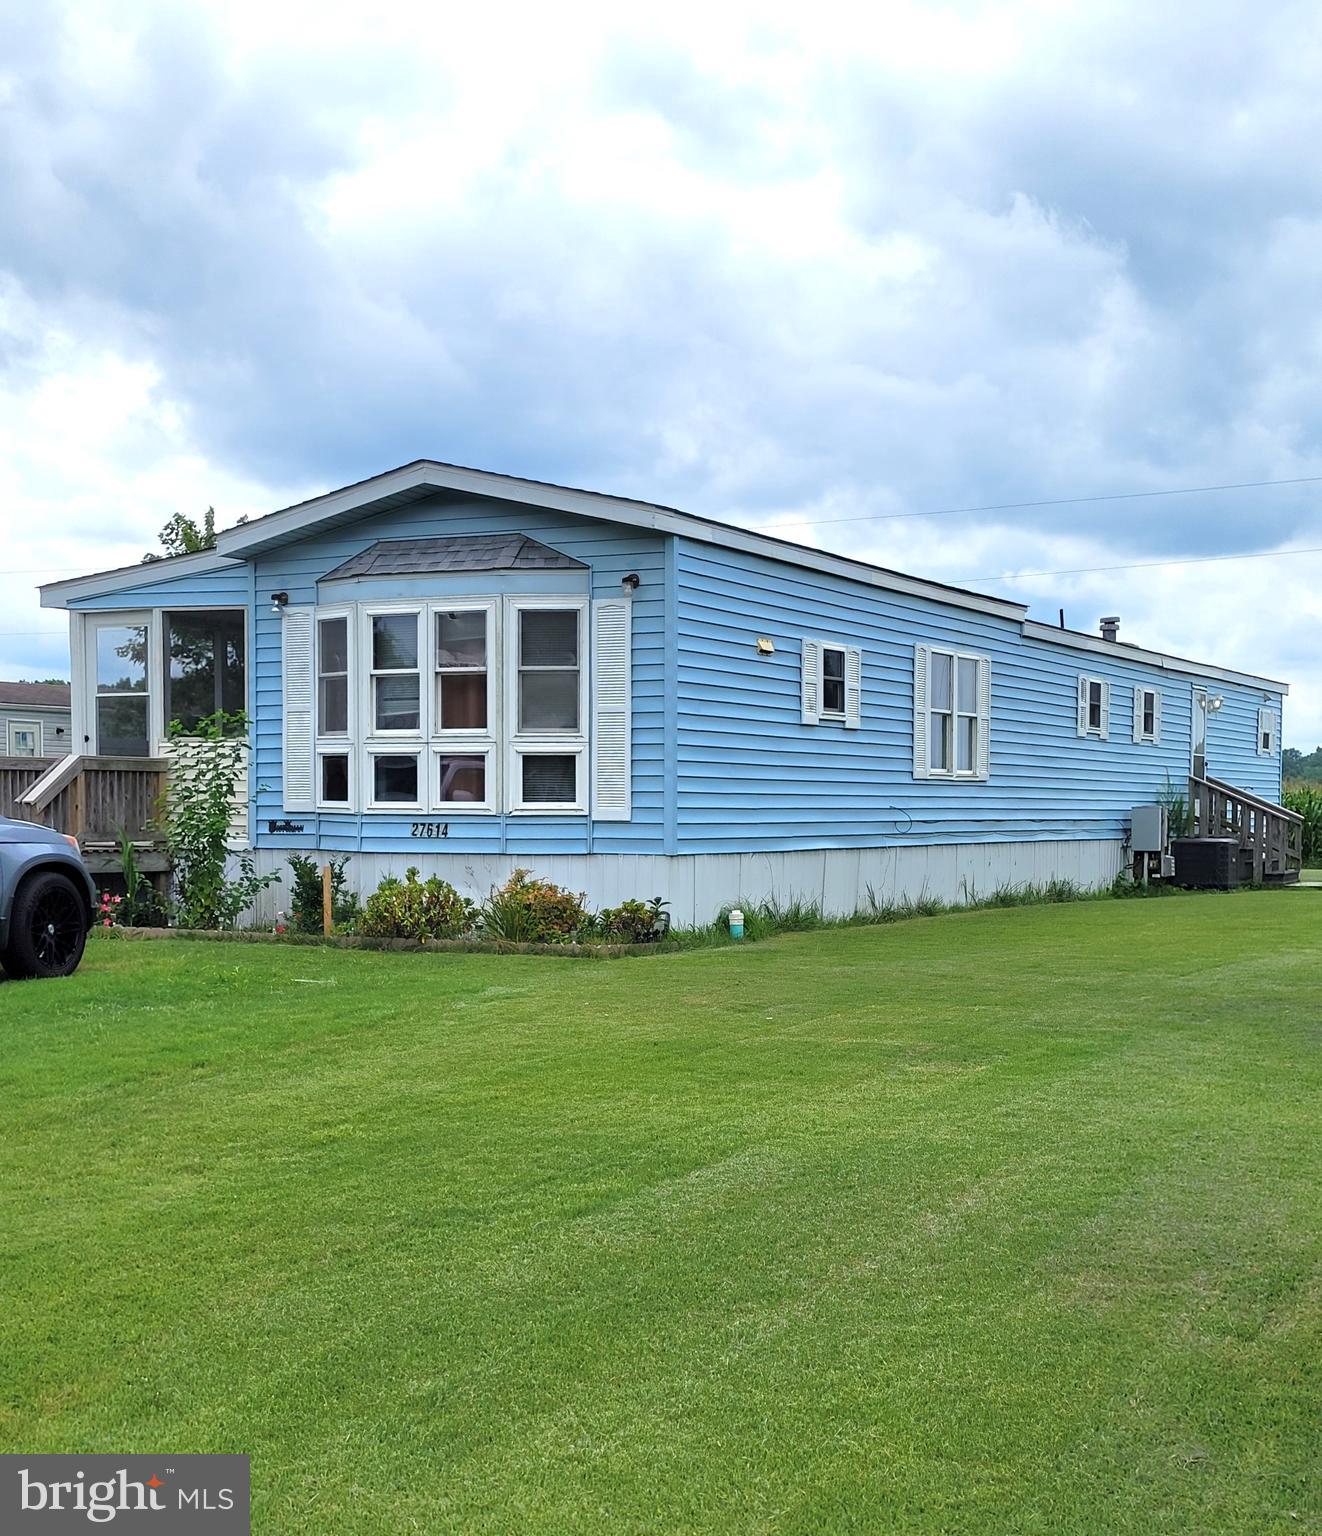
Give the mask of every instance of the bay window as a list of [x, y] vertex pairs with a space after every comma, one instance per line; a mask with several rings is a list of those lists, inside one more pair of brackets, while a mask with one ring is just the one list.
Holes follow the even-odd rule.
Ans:
[[586, 812], [588, 796], [588, 599], [533, 595], [318, 608], [315, 615], [314, 702], [316, 808], [324, 810], [439, 811], [449, 814]]

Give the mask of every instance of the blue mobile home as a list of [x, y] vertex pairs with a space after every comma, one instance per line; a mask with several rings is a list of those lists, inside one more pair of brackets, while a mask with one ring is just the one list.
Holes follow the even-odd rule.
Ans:
[[930, 894], [953, 900], [1003, 884], [1065, 878], [1094, 887], [1109, 883], [1125, 862], [1132, 807], [1194, 782], [1222, 781], [1264, 807], [1279, 800], [1283, 683], [1029, 620], [1025, 607], [634, 500], [421, 461], [221, 532], [216, 550], [44, 586], [42, 603], [70, 611], [75, 744], [87, 760], [160, 754], [168, 721], [244, 706], [252, 724], [246, 834], [261, 869], [280, 868], [289, 853], [351, 854], [350, 877], [360, 890], [412, 864], [477, 894], [523, 865], [604, 902], [663, 894], [678, 921], [705, 920], [732, 899], [794, 894], [850, 911], [866, 899]]

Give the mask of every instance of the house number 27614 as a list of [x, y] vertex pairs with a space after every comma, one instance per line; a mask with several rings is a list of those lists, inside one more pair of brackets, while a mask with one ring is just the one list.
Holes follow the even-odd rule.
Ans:
[[411, 823], [411, 837], [416, 838], [448, 838], [448, 822], [422, 821]]

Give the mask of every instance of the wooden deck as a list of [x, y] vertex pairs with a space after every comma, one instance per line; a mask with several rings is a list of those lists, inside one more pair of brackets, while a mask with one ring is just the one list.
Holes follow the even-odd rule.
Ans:
[[73, 754], [62, 759], [0, 759], [0, 813], [45, 825], [78, 838], [87, 865], [94, 874], [119, 870], [119, 842], [125, 837], [137, 848], [139, 868], [148, 873], [161, 873], [170, 867], [154, 826], [168, 777], [168, 763], [163, 759], [128, 757], [92, 757]]
[[1217, 779], [1190, 778], [1190, 801], [1193, 837], [1233, 837], [1239, 842], [1240, 878], [1257, 883], [1296, 883], [1302, 864], [1302, 817], [1286, 808], [1261, 799]]

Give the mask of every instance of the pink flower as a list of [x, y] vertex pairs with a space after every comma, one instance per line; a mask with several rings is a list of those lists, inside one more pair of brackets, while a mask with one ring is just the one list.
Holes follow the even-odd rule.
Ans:
[[103, 921], [103, 926], [108, 928], [113, 926], [111, 919], [107, 918]]

